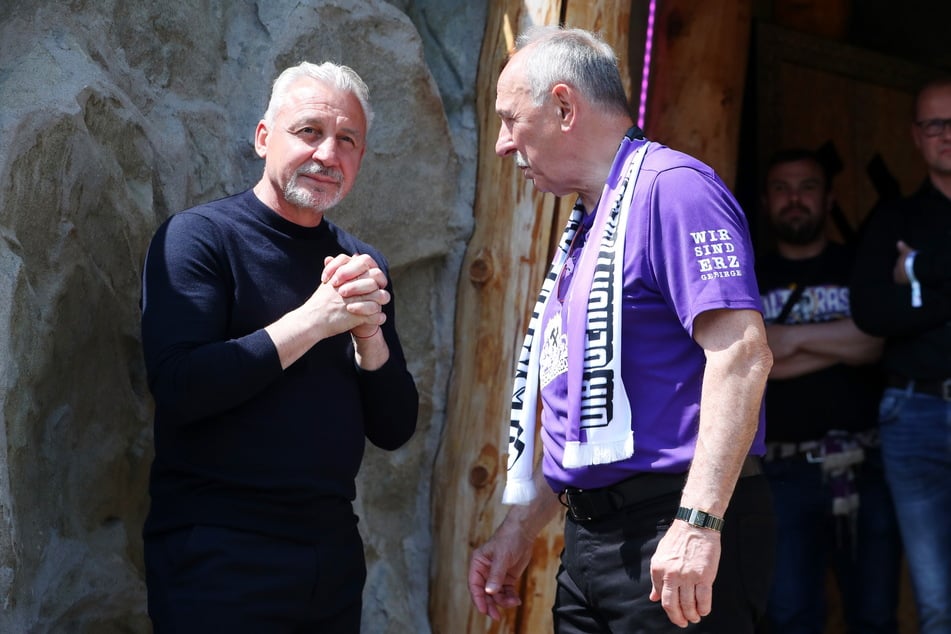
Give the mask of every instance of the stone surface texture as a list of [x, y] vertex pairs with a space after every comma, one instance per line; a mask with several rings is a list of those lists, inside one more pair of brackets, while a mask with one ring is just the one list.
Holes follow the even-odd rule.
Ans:
[[253, 151], [252, 135], [277, 72], [302, 60], [343, 62], [357, 70], [369, 85], [376, 118], [363, 168], [352, 194], [327, 217], [382, 249], [394, 270], [399, 329], [422, 397], [418, 433], [406, 447], [390, 454], [368, 446], [356, 502], [368, 558], [363, 631], [377, 633], [429, 632], [430, 474], [443, 423], [451, 363], [456, 289], [465, 243], [471, 233], [476, 137], [473, 91], [486, 11], [485, 3], [456, 0], [179, 0], [170, 4], [137, 0], [0, 0], [0, 633], [148, 633], [140, 531], [148, 505], [147, 480], [152, 448], [151, 402], [141, 358], [138, 306], [142, 257], [152, 232], [170, 214], [204, 201], [243, 190], [258, 180], [263, 165]]

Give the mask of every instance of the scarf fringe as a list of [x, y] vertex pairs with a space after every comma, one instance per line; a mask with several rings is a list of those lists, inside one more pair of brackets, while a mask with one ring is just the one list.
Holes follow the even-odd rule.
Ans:
[[633, 454], [634, 446], [634, 435], [632, 430], [621, 440], [599, 443], [572, 441], [566, 442], [562, 463], [565, 468], [575, 468], [594, 465], [611, 463], [626, 459]]
[[506, 482], [503, 492], [502, 503], [509, 505], [527, 505], [536, 497], [537, 491], [533, 480], [514, 480], [510, 477]]

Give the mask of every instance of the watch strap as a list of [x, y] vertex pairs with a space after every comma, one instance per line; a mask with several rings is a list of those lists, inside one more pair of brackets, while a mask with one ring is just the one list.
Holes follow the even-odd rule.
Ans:
[[724, 520], [705, 511], [684, 507], [679, 507], [676, 514], [675, 519], [682, 520], [695, 527], [710, 529], [718, 532], [722, 531]]

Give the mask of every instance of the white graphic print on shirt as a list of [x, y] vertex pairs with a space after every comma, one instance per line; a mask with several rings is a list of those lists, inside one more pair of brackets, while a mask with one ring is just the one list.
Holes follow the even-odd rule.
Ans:
[[559, 375], [567, 371], [567, 338], [562, 329], [561, 311], [558, 311], [546, 324], [542, 346], [540, 353], [539, 370], [540, 386], [544, 387]]
[[[820, 323], [842, 319], [850, 318], [849, 289], [841, 285], [828, 284], [817, 286], [807, 286], [799, 300], [793, 308], [785, 322], [787, 324], [797, 324]], [[773, 323], [794, 290], [794, 286], [774, 289], [762, 296], [764, 307], [764, 316], [767, 323]]]

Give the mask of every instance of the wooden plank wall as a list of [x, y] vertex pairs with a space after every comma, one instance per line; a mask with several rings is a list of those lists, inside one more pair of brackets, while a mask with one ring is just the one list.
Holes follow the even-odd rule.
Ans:
[[646, 132], [648, 137], [697, 157], [715, 169], [728, 186], [735, 186], [741, 115], [752, 21], [752, 0], [724, 0], [716, 2], [697, 0], [659, 1], [655, 30], [654, 50], [655, 60], [651, 72], [651, 90], [648, 100]]
[[[477, 111], [480, 135], [474, 232], [465, 257], [457, 297], [456, 346], [446, 426], [436, 460], [432, 489], [433, 549], [430, 583], [430, 616], [434, 634], [496, 633], [533, 634], [550, 631], [554, 576], [562, 543], [560, 523], [554, 523], [536, 539], [531, 563], [523, 579], [522, 606], [495, 623], [476, 612], [469, 597], [466, 579], [471, 552], [489, 537], [507, 510], [499, 503], [505, 476], [505, 458], [512, 373], [529, 315], [549, 263], [552, 243], [558, 239], [573, 201], [535, 193], [530, 182], [524, 181], [512, 159], [499, 159], [494, 151], [499, 125], [494, 109], [496, 79], [515, 35], [529, 24], [564, 24], [598, 31], [618, 51], [628, 91], [632, 73], [626, 57], [632, 0], [491, 0], [480, 65]], [[736, 151], [743, 78], [745, 74], [750, 15], [749, 0], [726, 0], [714, 4], [700, 0], [665, 0], [659, 13], [647, 130], [661, 134], [665, 143], [679, 149], [700, 148], [709, 162], [731, 178]], [[633, 0], [640, 16], [648, 0]], [[718, 72], [706, 76], [714, 64]]]

